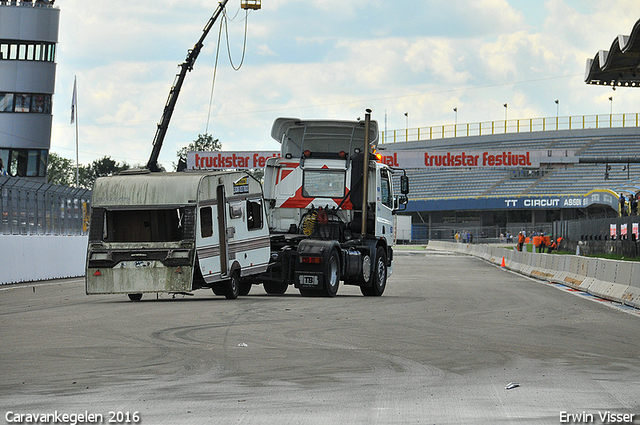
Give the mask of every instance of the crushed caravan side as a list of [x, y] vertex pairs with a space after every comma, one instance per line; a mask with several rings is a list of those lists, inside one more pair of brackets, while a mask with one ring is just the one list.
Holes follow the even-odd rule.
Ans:
[[[238, 295], [238, 286], [243, 278], [265, 270], [269, 260], [269, 234], [264, 211], [260, 184], [241, 172], [185, 173], [150, 173], [141, 171], [97, 179], [93, 191], [91, 223], [87, 255], [86, 294], [128, 294], [131, 299], [139, 299], [144, 292], [186, 293], [204, 287], [212, 288], [216, 294], [234, 298]], [[230, 293], [229, 283], [236, 286]]]

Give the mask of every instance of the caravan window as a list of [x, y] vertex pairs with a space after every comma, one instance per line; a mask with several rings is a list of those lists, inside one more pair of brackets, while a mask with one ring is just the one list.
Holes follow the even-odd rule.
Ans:
[[213, 223], [212, 210], [211, 206], [201, 207], [200, 210], [201, 238], [202, 236], [204, 238], [213, 236]]
[[169, 209], [129, 210], [117, 210], [107, 211], [104, 218], [103, 233], [103, 240], [111, 242], [162, 242], [179, 241], [184, 238], [182, 222], [184, 211], [180, 208], [173, 208]]
[[261, 199], [254, 199], [252, 200], [247, 200], [247, 222], [248, 230], [254, 230], [263, 228], [262, 203]]

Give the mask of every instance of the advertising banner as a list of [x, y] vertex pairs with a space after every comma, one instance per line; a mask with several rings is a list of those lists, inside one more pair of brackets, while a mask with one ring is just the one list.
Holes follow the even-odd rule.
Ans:
[[441, 198], [435, 199], [410, 199], [406, 211], [437, 211], [460, 210], [477, 210], [546, 209], [587, 208], [595, 205], [604, 206], [617, 210], [617, 197], [615, 193], [605, 189], [596, 189], [584, 195], [546, 196], [528, 196], [524, 195], [504, 197], [505, 196], [491, 197], [456, 198], [446, 199]]
[[573, 151], [535, 150], [528, 151], [494, 150], [432, 150], [426, 149], [394, 150], [386, 149], [380, 151], [382, 162], [392, 167], [406, 168], [410, 169], [425, 168], [538, 168], [544, 163], [574, 163], [578, 161]]
[[206, 170], [229, 169], [256, 169], [265, 167], [267, 159], [271, 157], [280, 157], [280, 151], [214, 151], [210, 152], [187, 152], [187, 170]]

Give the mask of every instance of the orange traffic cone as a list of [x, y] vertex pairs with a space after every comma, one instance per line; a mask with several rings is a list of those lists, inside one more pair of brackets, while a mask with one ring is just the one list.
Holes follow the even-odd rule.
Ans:
[[504, 268], [506, 268], [505, 258], [503, 256], [502, 258], [501, 267]]

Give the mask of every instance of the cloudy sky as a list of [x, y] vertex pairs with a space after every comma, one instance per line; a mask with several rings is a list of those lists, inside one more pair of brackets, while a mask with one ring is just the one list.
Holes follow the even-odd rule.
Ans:
[[[640, 89], [617, 89], [585, 85], [585, 60], [608, 48], [618, 34], [629, 34], [640, 13], [640, 2], [632, 0], [262, 0], [262, 9], [248, 14], [240, 10], [240, 0], [228, 0], [213, 95], [211, 95], [221, 18], [211, 31], [192, 72], [187, 75], [160, 157], [160, 163], [169, 169], [176, 160], [176, 152], [206, 131], [221, 141], [224, 150], [277, 150], [280, 146], [270, 138], [271, 123], [278, 117], [356, 119], [369, 107], [382, 130], [422, 127], [454, 123], [456, 107], [458, 123], [473, 123], [505, 119], [504, 103], [508, 104], [508, 119], [602, 114], [639, 112]], [[84, 165], [105, 156], [134, 165], [147, 163], [155, 132], [176, 73], [219, 3], [215, 0], [96, 1], [58, 0], [55, 4], [61, 9], [56, 90], [51, 150], [66, 158], [75, 159], [75, 127], [70, 124], [70, 107], [74, 76], [78, 82], [79, 162]], [[229, 51], [236, 68], [242, 59], [246, 23], [247, 34], [244, 61], [238, 72], [230, 66]]]

